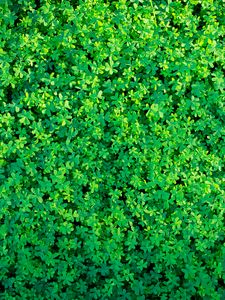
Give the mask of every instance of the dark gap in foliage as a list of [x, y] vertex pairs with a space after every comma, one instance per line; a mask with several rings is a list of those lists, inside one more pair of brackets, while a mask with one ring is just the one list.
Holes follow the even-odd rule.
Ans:
[[[88, 285], [88, 290], [90, 291], [92, 288], [95, 292], [96, 287], [96, 283], [91, 281]], [[85, 280], [86, 282], [86, 277]]]
[[82, 191], [83, 195], [84, 195], [90, 191], [90, 187], [87, 185], [83, 185], [82, 187]]
[[147, 131], [147, 127], [149, 126], [149, 121], [146, 115], [147, 114], [147, 110], [140, 110], [139, 112], [139, 116], [138, 121]]
[[122, 90], [122, 91], [124, 98], [127, 98], [129, 95], [129, 90], [126, 88]]
[[188, 99], [191, 95], [192, 90], [190, 84], [186, 86], [185, 94]]
[[179, 148], [175, 148], [174, 151], [174, 156], [176, 157], [180, 155], [180, 151]]
[[18, 17], [17, 17], [14, 22], [14, 26], [17, 27], [18, 27], [21, 22], [20, 18]]
[[44, 201], [46, 200], [49, 200], [50, 196], [48, 193], [44, 193], [44, 196], [43, 194], [42, 198]]
[[190, 243], [194, 243], [195, 242], [195, 238], [192, 236], [190, 236]]
[[14, 265], [11, 265], [8, 269], [9, 276], [12, 277], [16, 277], [16, 269]]
[[27, 281], [24, 285], [25, 288], [29, 290], [31, 290], [35, 287], [34, 286], [32, 283], [28, 282]]
[[164, 119], [162, 119], [158, 122], [163, 126], [167, 126], [168, 124], [167, 120], [168, 121], [165, 117]]
[[197, 115], [193, 115], [194, 111], [190, 111], [189, 116], [191, 116], [192, 120], [194, 120], [196, 122], [200, 120], [202, 120], [200, 119], [202, 118]]
[[[89, 61], [93, 61], [94, 60], [93, 57], [90, 52], [89, 53], [88, 51], [86, 56]], [[90, 67], [89, 64], [88, 66]]]
[[75, 9], [79, 6], [79, 0], [72, 0], [70, 3], [74, 10]]
[[151, 300], [159, 300], [159, 296], [153, 295], [151, 295]]
[[12, 102], [13, 100], [13, 90], [11, 86], [12, 85], [8, 85], [5, 89], [5, 93], [6, 99], [9, 101], [7, 102]]
[[115, 22], [113, 25], [116, 31], [117, 30], [119, 29], [119, 28], [117, 24]]
[[0, 220], [0, 224], [4, 224], [5, 222], [5, 215], [3, 215]]
[[20, 130], [18, 130], [18, 128], [14, 130], [13, 133], [13, 137], [15, 137], [15, 139], [19, 139], [20, 137]]
[[6, 158], [5, 157], [6, 162], [10, 163], [9, 164], [6, 168], [5, 171], [5, 175], [7, 179], [8, 176], [10, 171], [7, 170], [8, 169], [10, 170], [10, 164], [16, 162], [16, 160], [18, 157], [18, 155], [16, 154], [11, 154], [10, 157]]
[[159, 281], [164, 282], [162, 283], [167, 282], [168, 279], [167, 278], [165, 272], [161, 272], [159, 275]]
[[163, 187], [162, 188], [161, 183], [156, 183], [155, 186], [155, 190], [157, 191], [161, 191]]
[[23, 10], [23, 8], [22, 4], [18, 4], [14, 3], [12, 7], [13, 8], [11, 8], [14, 13], [16, 17], [15, 21], [14, 22], [14, 27], [18, 27], [20, 25], [22, 18], [26, 17], [26, 14], [27, 12]]
[[138, 82], [138, 79], [142, 79], [146, 72], [146, 67], [140, 67], [136, 72], [136, 76]]
[[[183, 240], [183, 235], [181, 233], [177, 233], [179, 234], [176, 234], [176, 239], [179, 241]], [[178, 208], [180, 208], [180, 205], [177, 205]]]
[[218, 281], [218, 285], [221, 287], [225, 288], [225, 282], [223, 278], [219, 278]]
[[199, 3], [195, 5], [194, 5], [192, 14], [195, 16], [198, 16], [196, 17], [200, 16], [202, 7], [200, 3]]
[[196, 241], [194, 237], [191, 236], [190, 238], [190, 242], [189, 245], [190, 243], [190, 248], [195, 251], [196, 251], [195, 241]]
[[82, 226], [82, 225], [81, 221], [77, 221], [75, 220], [71, 223], [76, 227], [77, 227], [80, 226], [78, 227]]
[[30, 248], [34, 246], [29, 242], [26, 242], [26, 247]]
[[[56, 241], [53, 245], [52, 244], [50, 248], [52, 253], [58, 253], [59, 251], [59, 247], [57, 243]], [[57, 233], [55, 236], [57, 240], [58, 238]]]
[[[179, 279], [181, 286], [185, 283], [185, 279], [184, 275], [185, 275], [183, 271], [180, 272], [182, 273], [179, 273], [178, 277], [179, 275]], [[177, 268], [176, 267], [176, 272], [178, 272]]]
[[43, 35], [47, 35], [48, 33], [48, 27], [42, 24], [38, 24], [36, 28], [37, 28], [39, 32]]
[[53, 284], [51, 283], [56, 283], [57, 281], [58, 280], [54, 277], [50, 277], [52, 278], [49, 278], [46, 284], [49, 286], [53, 286]]
[[69, 285], [64, 285], [66, 286], [62, 286], [61, 292], [64, 293], [66, 293], [68, 286]]
[[[34, 121], [33, 122], [37, 121], [37, 120], [41, 120], [41, 117], [43, 117], [41, 113], [40, 109], [36, 108], [38, 107], [32, 106], [29, 108], [30, 113], [31, 111], [32, 113], [32, 117], [33, 115], [36, 120]], [[34, 135], [31, 131], [30, 133], [33, 138], [34, 136]], [[46, 122], [45, 119], [44, 122]]]
[[46, 86], [46, 83], [42, 81], [39, 81], [38, 84], [40, 89], [41, 89]]
[[32, 68], [34, 68], [28, 65], [26, 65], [26, 67], [25, 65], [23, 69], [24, 71], [24, 72], [28, 73], [28, 71]]
[[176, 102], [172, 104], [173, 108], [173, 112], [176, 112], [179, 108], [179, 104], [181, 103]]
[[120, 200], [125, 204], [127, 199], [126, 198], [125, 194], [123, 191], [122, 194], [119, 199]]
[[170, 19], [170, 23], [171, 27], [172, 27], [178, 30], [181, 30], [181, 25], [176, 23], [175, 22], [173, 19]]
[[195, 296], [191, 296], [191, 300], [202, 300], [202, 297], [198, 295], [193, 295]]
[[41, 1], [39, 0], [35, 0], [35, 8], [36, 10], [40, 8], [41, 6]]
[[50, 74], [55, 72], [55, 64], [53, 60], [52, 62], [51, 58], [49, 61], [48, 59], [46, 72]]
[[176, 181], [175, 185], [185, 186], [183, 179], [179, 177]]
[[198, 31], [201, 31], [206, 24], [203, 19], [202, 21], [202, 19], [203, 18], [200, 18], [197, 28]]
[[155, 266], [155, 263], [152, 263], [148, 264], [148, 265], [146, 269], [146, 273], [149, 273], [154, 270]]
[[0, 283], [0, 292], [3, 293], [5, 292], [5, 287], [1, 281]]
[[211, 73], [215, 73], [213, 72], [218, 71], [218, 68], [220, 70], [221, 69], [221, 65], [217, 62], [213, 62], [213, 67], [210, 68]]
[[87, 67], [89, 71], [89, 72], [93, 72], [92, 71], [90, 64], [88, 64]]
[[134, 226], [139, 227], [137, 228], [141, 231], [143, 231], [145, 227], [140, 223], [140, 219], [139, 221], [138, 218], [136, 216], [132, 216]]
[[206, 136], [208, 133], [204, 131], [200, 130], [202, 129], [197, 129], [196, 131], [195, 129], [194, 136], [195, 136], [200, 140], [204, 142], [204, 146], [206, 141]]
[[212, 174], [213, 178], [217, 178], [222, 179], [224, 178], [225, 170], [223, 169], [219, 171], [213, 171]]
[[163, 72], [161, 68], [159, 68], [156, 73], [156, 75], [160, 81], [164, 84], [165, 82], [165, 78], [163, 74], [161, 73]]
[[138, 252], [142, 251], [141, 250], [141, 246], [142, 245], [138, 244], [135, 246], [135, 250]]

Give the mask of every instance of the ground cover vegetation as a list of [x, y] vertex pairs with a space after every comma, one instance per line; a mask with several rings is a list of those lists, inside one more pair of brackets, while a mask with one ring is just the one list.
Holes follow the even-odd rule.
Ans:
[[83, 1], [51, 0], [1, 0], [0, 5], [0, 299], [138, 299], [225, 299], [225, 198], [224, 166], [225, 162], [225, 94], [224, 90], [225, 50], [225, 2], [221, 0], [182, 0], [172, 1], [122, 0], [114, 1], [92, 0]]

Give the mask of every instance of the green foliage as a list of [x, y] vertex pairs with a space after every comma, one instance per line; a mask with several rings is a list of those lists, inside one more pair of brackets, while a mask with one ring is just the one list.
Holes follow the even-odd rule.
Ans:
[[149, 1], [145, 0], [119, 1], [88, 0], [84, 1], [14, 0], [0, 2], [0, 289], [0, 299], [134, 299], [225, 299], [225, 293], [225, 105], [225, 64], [224, 37], [225, 33], [224, 0]]

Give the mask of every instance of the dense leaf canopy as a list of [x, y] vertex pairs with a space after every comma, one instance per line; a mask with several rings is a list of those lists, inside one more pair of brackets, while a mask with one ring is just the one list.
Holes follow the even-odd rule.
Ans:
[[166, 1], [132, 0], [103, 1], [47, 0], [0, 0], [0, 299], [56, 299], [60, 300], [123, 299], [137, 300], [152, 299], [225, 299], [225, 79], [225, 2], [221, 0], [170, 0]]

